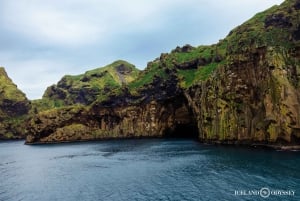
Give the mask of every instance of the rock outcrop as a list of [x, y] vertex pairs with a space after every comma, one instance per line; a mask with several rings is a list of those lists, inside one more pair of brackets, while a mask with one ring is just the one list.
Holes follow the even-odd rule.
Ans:
[[125, 61], [120, 60], [114, 62], [107, 66], [88, 71], [83, 74], [74, 76], [68, 75], [65, 76], [55, 85], [48, 87], [43, 96], [43, 100], [50, 102], [55, 102], [59, 105], [70, 105], [80, 103], [78, 104], [88, 105], [92, 103], [98, 99], [105, 99], [107, 94], [115, 90], [117, 90], [122, 86], [127, 84], [133, 81], [137, 77], [139, 70], [135, 68], [135, 66]]
[[[202, 141], [214, 143], [247, 144], [295, 145], [300, 144], [300, 53], [300, 17], [299, 0], [287, 0], [279, 6], [275, 6], [264, 12], [259, 13], [247, 22], [231, 31], [227, 37], [215, 45], [194, 47], [187, 45], [182, 48], [178, 47], [170, 53], [165, 53], [153, 61], [129, 83], [124, 81], [122, 75], [130, 72], [123, 66], [117, 66], [117, 76], [121, 83], [113, 89], [100, 88], [105, 91], [105, 97], [90, 91], [74, 90], [76, 84], [62, 81], [55, 86], [47, 90], [44, 97], [63, 101], [68, 106], [38, 112], [30, 121], [28, 129], [27, 143], [38, 143], [115, 138], [142, 137], [156, 137], [169, 136], [181, 134], [185, 135], [194, 134]], [[80, 76], [80, 83], [85, 82], [90, 86], [90, 77]], [[94, 82], [104, 76], [104, 70], [94, 76]], [[71, 106], [76, 103], [83, 104]], [[91, 98], [82, 98], [87, 96]]]
[[24, 138], [26, 129], [25, 122], [26, 117], [30, 109], [30, 103], [23, 92], [21, 92], [8, 76], [4, 68], [2, 66], [0, 69], [0, 140], [5, 139], [17, 139]]

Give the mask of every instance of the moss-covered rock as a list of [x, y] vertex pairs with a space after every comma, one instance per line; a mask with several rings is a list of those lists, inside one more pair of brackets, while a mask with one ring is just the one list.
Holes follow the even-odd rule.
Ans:
[[279, 6], [275, 6], [264, 12], [257, 14], [250, 20], [232, 31], [226, 39], [228, 45], [227, 52], [227, 64], [218, 68], [214, 74], [207, 81], [199, 83], [188, 90], [186, 94], [197, 117], [200, 136], [200, 140], [227, 143], [251, 143], [296, 144], [300, 143], [300, 136], [299, 132], [300, 120], [300, 113], [299, 66], [299, 56], [300, 44], [295, 34], [299, 30], [300, 18], [299, 19], [300, 12], [295, 5], [300, 1], [288, 0]]
[[8, 76], [4, 68], [0, 66], [0, 139], [17, 139], [24, 138], [26, 132], [25, 128], [25, 124], [24, 122], [27, 116], [28, 112], [30, 108], [30, 103], [23, 92], [21, 92]]
[[74, 141], [119, 138], [144, 137], [161, 137], [173, 131], [177, 127], [194, 124], [193, 117], [190, 110], [188, 109], [187, 102], [183, 100], [182, 97], [176, 97], [162, 101], [152, 101], [145, 104], [111, 108], [96, 104], [95, 104], [88, 108], [83, 106], [72, 106], [59, 108], [41, 112], [33, 117], [28, 124], [28, 134], [26, 141], [28, 143], [42, 143], [53, 142]]
[[83, 74], [74, 76], [68, 75], [65, 76], [55, 85], [48, 87], [43, 96], [43, 99], [38, 101], [36, 107], [43, 110], [47, 108], [45, 107], [40, 108], [41, 105], [52, 107], [57, 107], [75, 104], [79, 103], [84, 105], [88, 105], [97, 100], [106, 100], [108, 95], [114, 91], [117, 93], [120, 88], [127, 85], [131, 82], [138, 76], [139, 70], [135, 68], [135, 66], [125, 61], [120, 60], [112, 63], [112, 64], [86, 72]]

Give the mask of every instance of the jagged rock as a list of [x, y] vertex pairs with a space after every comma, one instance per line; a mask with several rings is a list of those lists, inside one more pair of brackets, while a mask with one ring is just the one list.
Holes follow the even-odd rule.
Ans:
[[194, 47], [188, 44], [182, 47], [177, 46], [173, 51], [172, 49], [172, 53], [176, 52], [179, 53], [187, 53], [195, 49]]

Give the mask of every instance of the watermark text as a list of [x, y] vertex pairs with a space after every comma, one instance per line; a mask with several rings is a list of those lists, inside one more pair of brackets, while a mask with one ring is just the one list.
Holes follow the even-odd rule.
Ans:
[[267, 187], [264, 187], [259, 189], [243, 190], [234, 190], [234, 195], [237, 196], [259, 196], [263, 198], [267, 198], [271, 196], [295, 196], [295, 190], [272, 189]]

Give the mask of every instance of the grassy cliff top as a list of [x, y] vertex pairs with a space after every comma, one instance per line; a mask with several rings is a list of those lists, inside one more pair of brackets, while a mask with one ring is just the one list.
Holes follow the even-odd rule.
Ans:
[[7, 100], [18, 101], [22, 101], [27, 100], [27, 99], [24, 93], [20, 91], [10, 78], [8, 76], [6, 72], [4, 67], [0, 67], [0, 101]]
[[206, 80], [213, 71], [220, 65], [224, 65], [225, 61], [226, 53], [226, 47], [223, 42], [209, 46], [203, 46], [193, 47], [190, 45], [186, 45], [182, 47], [177, 47], [169, 53], [164, 53], [158, 58], [151, 62], [149, 62], [146, 69], [140, 73], [136, 80], [129, 84], [129, 88], [132, 90], [136, 90], [140, 88], [147, 87], [154, 79], [159, 77], [163, 80], [167, 80], [170, 74], [174, 75], [178, 78], [180, 87], [186, 88], [192, 85], [196, 81], [202, 80]]
[[122, 60], [118, 60], [106, 66], [98, 68], [88, 71], [83, 74], [77, 75], [71, 76], [73, 75], [66, 75], [58, 82], [57, 86], [64, 88], [70, 87], [79, 88], [89, 85], [90, 87], [94, 87], [103, 88], [106, 86], [118, 86], [125, 85], [131, 82], [138, 76], [139, 70], [133, 65], [127, 62]]
[[233, 54], [242, 51], [246, 51], [251, 47], [257, 48], [262, 47], [272, 47], [279, 51], [283, 49], [288, 50], [292, 50], [296, 45], [300, 43], [300, 0], [287, 0], [280, 5], [276, 5], [262, 12], [258, 13], [252, 18], [241, 25], [232, 30], [226, 38], [226, 42], [228, 43], [229, 54]]

